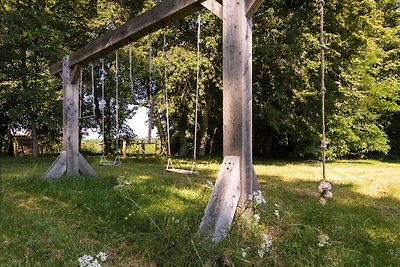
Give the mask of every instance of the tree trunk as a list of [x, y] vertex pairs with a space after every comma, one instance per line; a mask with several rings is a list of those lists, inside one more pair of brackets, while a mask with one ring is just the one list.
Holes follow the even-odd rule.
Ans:
[[188, 145], [186, 137], [186, 132], [183, 130], [182, 129], [179, 133], [180, 141], [180, 148], [179, 150], [180, 156], [187, 156], [188, 154]]
[[14, 139], [11, 128], [11, 126], [9, 126], [9, 129], [7, 133], [7, 155], [10, 156], [14, 156], [14, 142], [13, 144]]
[[167, 152], [167, 144], [166, 129], [164, 129], [164, 128], [161, 121], [160, 115], [157, 111], [157, 109], [154, 109], [153, 115], [154, 119], [154, 123], [156, 127], [160, 138], [161, 144], [160, 148], [156, 152], [157, 154], [162, 155], [166, 154]]
[[209, 139], [208, 133], [209, 115], [210, 109], [210, 105], [211, 101], [209, 100], [208, 99], [206, 106], [206, 108], [202, 114], [202, 121], [201, 119], [202, 125], [201, 123], [199, 138], [200, 136], [200, 142], [198, 148], [198, 156], [200, 157], [204, 157], [205, 155], [206, 148], [208, 139]]
[[263, 155], [267, 157], [272, 157], [273, 153], [273, 130], [269, 127], [267, 125], [265, 132], [263, 143]]
[[32, 145], [32, 157], [38, 157], [38, 140], [37, 131], [36, 122], [34, 119], [31, 124]]

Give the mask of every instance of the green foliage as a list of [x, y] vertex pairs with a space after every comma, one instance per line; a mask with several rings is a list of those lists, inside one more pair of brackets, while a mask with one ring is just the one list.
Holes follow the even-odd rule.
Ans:
[[[387, 114], [399, 111], [399, 85], [397, 81], [398, 60], [391, 56], [398, 48], [398, 9], [386, 1], [329, 1], [325, 8], [325, 34], [328, 47], [326, 73], [328, 138], [331, 145], [327, 155], [333, 158], [352, 157], [365, 157], [375, 152], [386, 154], [390, 148], [382, 119]], [[318, 155], [321, 121], [320, 115], [319, 75], [318, 10], [315, 4], [305, 3], [299, 6], [277, 1], [265, 3], [255, 19], [255, 40], [256, 82], [254, 90], [256, 122], [256, 136], [268, 143], [266, 132], [272, 132], [275, 142], [294, 146], [294, 153], [301, 156]]]

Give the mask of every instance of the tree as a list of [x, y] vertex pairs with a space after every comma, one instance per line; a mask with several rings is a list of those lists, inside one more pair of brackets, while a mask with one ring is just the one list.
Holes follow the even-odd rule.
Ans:
[[[328, 46], [326, 75], [327, 101], [327, 123], [330, 146], [329, 157], [364, 157], [372, 153], [387, 153], [389, 149], [388, 139], [381, 122], [382, 114], [398, 110], [398, 88], [396, 80], [396, 72], [388, 71], [384, 60], [392, 51], [386, 50], [384, 42], [395, 30], [383, 22], [383, 15], [375, 1], [331, 1], [326, 3], [325, 33]], [[255, 64], [255, 86], [254, 90], [256, 122], [256, 151], [267, 153], [273, 150], [272, 143], [282, 145], [298, 156], [315, 156], [319, 154], [320, 124], [319, 74], [318, 11], [316, 4], [306, 1], [266, 2], [256, 17]]]

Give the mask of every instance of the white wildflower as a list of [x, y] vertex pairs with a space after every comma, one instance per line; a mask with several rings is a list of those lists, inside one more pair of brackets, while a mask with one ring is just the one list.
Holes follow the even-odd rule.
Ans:
[[95, 256], [103, 262], [107, 260], [107, 256], [106, 253], [102, 252], [100, 252]]
[[209, 189], [213, 189], [214, 185], [211, 181], [207, 180], [204, 186], [204, 187]]
[[280, 215], [279, 210], [275, 209], [274, 211], [274, 215], [275, 215], [277, 219], [280, 219]]
[[257, 224], [260, 220], [260, 215], [258, 214], [254, 214], [254, 217], [253, 215], [255, 223]]
[[96, 256], [96, 258], [93, 258], [93, 257], [89, 255], [85, 255], [79, 258], [78, 257], [79, 266], [82, 267], [101, 267], [100, 261], [101, 262], [103, 262], [107, 260], [107, 256], [106, 253], [102, 252], [99, 252]]
[[262, 192], [259, 190], [255, 191], [253, 191], [252, 199], [254, 199], [258, 205], [262, 204], [263, 203], [265, 204], [266, 202], [262, 195]]
[[261, 249], [259, 251], [258, 249], [258, 254], [260, 258], [263, 258], [265, 251]]
[[272, 239], [271, 241], [268, 235], [269, 234], [264, 234], [262, 238], [261, 249], [268, 250], [269, 250], [269, 249], [272, 245]]
[[85, 255], [83, 256], [78, 258], [79, 266], [81, 267], [85, 267], [87, 266], [92, 262], [93, 258], [93, 257], [89, 255]]
[[96, 258], [95, 260], [94, 260], [88, 265], [86, 266], [89, 267], [101, 267], [101, 265]]
[[242, 247], [241, 251], [242, 249], [242, 257], [246, 257], [247, 256], [247, 252], [245, 251], [248, 249], [243, 249]]
[[328, 244], [329, 238], [329, 236], [321, 234], [321, 235], [318, 236], [319, 243], [316, 245], [319, 247], [324, 247]]

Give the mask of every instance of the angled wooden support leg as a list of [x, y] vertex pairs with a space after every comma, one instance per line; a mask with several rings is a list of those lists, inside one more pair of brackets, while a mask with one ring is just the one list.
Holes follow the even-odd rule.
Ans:
[[57, 178], [61, 176], [65, 173], [66, 169], [66, 164], [67, 152], [65, 151], [63, 151], [53, 163], [42, 177], [42, 179], [47, 180], [52, 180]]
[[86, 175], [93, 177], [97, 176], [94, 170], [84, 157], [83, 157], [80, 152], [78, 156], [79, 158], [79, 172]]
[[226, 156], [223, 162], [206, 209], [199, 228], [200, 233], [210, 236], [212, 240], [215, 244], [228, 234], [234, 217], [239, 200], [240, 194], [240, 157], [236, 156]]
[[[63, 151], [59, 156], [53, 163], [42, 177], [42, 179], [47, 180], [53, 180], [59, 178], [67, 172], [67, 151]], [[78, 155], [79, 165], [79, 173], [82, 174], [93, 177], [97, 176], [94, 170], [89, 164], [83, 156], [79, 153]]]

